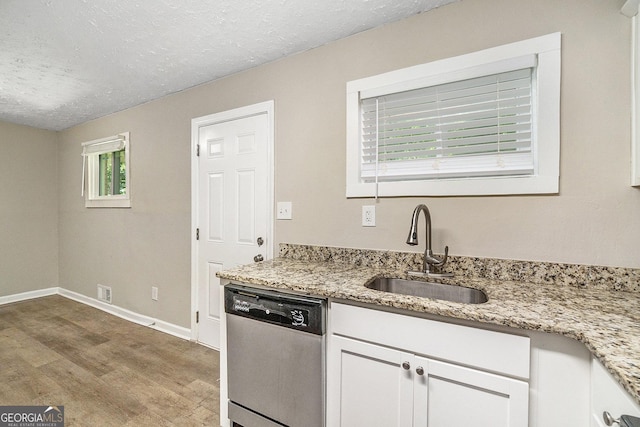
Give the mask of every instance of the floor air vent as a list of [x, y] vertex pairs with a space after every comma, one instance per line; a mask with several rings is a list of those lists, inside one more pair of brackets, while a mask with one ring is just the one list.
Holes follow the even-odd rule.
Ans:
[[106, 286], [101, 285], [97, 285], [98, 295], [98, 299], [101, 301], [107, 302], [107, 303], [111, 304], [112, 300], [111, 301], [112, 297], [111, 288]]

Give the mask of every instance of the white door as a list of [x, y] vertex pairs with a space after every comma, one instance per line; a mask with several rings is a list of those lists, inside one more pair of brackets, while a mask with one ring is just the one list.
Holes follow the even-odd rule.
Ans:
[[528, 427], [528, 383], [518, 380], [416, 356], [415, 360], [416, 368], [420, 367], [420, 373], [417, 373], [414, 394], [414, 427]]
[[[327, 392], [329, 411], [327, 426], [409, 427], [412, 425], [413, 381], [410, 369], [414, 355], [405, 352], [333, 335], [331, 339], [331, 365], [340, 372], [332, 372]], [[402, 368], [403, 362], [408, 369]]]
[[270, 254], [270, 208], [272, 204], [268, 149], [270, 139], [268, 113], [197, 126], [197, 139], [199, 147], [198, 165], [197, 202], [199, 238], [196, 243], [197, 263], [197, 308], [199, 312], [196, 341], [219, 350], [221, 337], [220, 319], [223, 314], [221, 301], [223, 293], [216, 272], [242, 264], [253, 263], [255, 257], [267, 258]]

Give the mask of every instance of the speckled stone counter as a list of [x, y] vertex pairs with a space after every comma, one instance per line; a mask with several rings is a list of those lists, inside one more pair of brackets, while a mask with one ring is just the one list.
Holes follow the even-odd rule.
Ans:
[[488, 297], [488, 302], [481, 304], [465, 304], [387, 293], [368, 289], [364, 285], [378, 277], [405, 277], [407, 271], [419, 270], [421, 254], [307, 246], [283, 244], [280, 248], [280, 257], [270, 261], [243, 266], [218, 273], [219, 277], [230, 280], [327, 297], [438, 315], [454, 318], [564, 335], [584, 343], [640, 405], [640, 271], [636, 269], [613, 268], [458, 257], [453, 257], [448, 269], [457, 275], [449, 282], [483, 290]]

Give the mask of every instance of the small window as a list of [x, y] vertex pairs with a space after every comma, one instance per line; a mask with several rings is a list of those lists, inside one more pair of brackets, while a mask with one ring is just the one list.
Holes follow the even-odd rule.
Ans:
[[82, 194], [85, 198], [85, 207], [130, 207], [129, 142], [129, 133], [121, 134], [88, 142], [82, 144], [83, 168]]
[[347, 83], [347, 197], [558, 193], [559, 162], [560, 33], [395, 71]]

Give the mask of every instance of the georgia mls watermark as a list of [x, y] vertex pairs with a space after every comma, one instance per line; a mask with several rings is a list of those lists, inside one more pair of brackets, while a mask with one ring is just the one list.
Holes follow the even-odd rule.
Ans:
[[64, 406], [0, 406], [0, 427], [64, 427]]

